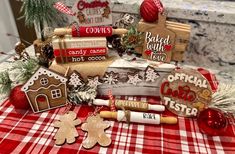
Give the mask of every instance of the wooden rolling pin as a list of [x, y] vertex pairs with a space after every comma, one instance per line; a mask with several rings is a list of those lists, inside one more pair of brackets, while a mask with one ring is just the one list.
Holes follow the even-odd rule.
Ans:
[[[128, 110], [139, 111], [146, 111], [150, 110], [155, 111], [165, 111], [165, 106], [163, 105], [152, 105], [145, 102], [138, 101], [122, 100], [115, 99], [114, 102], [116, 108], [121, 109], [122, 109], [122, 107]], [[111, 101], [109, 100], [95, 99], [93, 102], [94, 105], [98, 105], [111, 106]]]
[[[130, 113], [128, 114], [127, 115], [124, 111], [120, 110], [117, 112], [105, 111], [101, 111], [100, 114], [101, 117], [104, 118], [108, 118], [115, 119], [119, 121], [128, 121], [127, 118], [129, 118], [129, 122], [139, 123], [146, 124], [159, 124], [163, 123], [168, 124], [176, 124], [177, 122], [177, 118], [173, 117], [162, 117], [158, 114], [148, 113], [140, 112], [136, 112], [126, 111]], [[130, 117], [127, 117], [128, 116]]]
[[70, 28], [56, 28], [54, 31], [54, 35], [60, 36], [67, 35], [72, 35], [74, 37], [104, 37], [111, 36], [116, 34], [117, 35], [121, 35], [126, 33], [129, 31], [126, 29], [113, 29], [112, 26], [108, 26], [90, 27], [78, 27], [74, 25]]

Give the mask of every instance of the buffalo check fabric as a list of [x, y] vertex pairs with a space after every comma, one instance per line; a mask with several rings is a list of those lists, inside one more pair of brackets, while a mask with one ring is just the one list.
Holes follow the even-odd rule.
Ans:
[[[179, 117], [178, 120], [178, 124], [174, 125], [149, 125], [118, 123], [114, 121], [110, 121], [111, 127], [105, 131], [112, 140], [112, 144], [108, 147], [101, 147], [97, 145], [92, 149], [88, 150], [84, 149], [81, 143], [85, 139], [87, 134], [81, 130], [80, 126], [76, 127], [79, 135], [75, 143], [70, 145], [66, 144], [62, 146], [56, 146], [53, 137], [57, 130], [53, 126], [53, 122], [58, 121], [59, 116], [65, 112], [65, 107], [38, 114], [34, 114], [29, 110], [25, 111], [21, 110], [16, 111], [7, 99], [0, 107], [0, 154], [6, 154], [11, 153], [16, 154], [21, 153], [26, 154], [33, 153], [37, 154], [44, 153], [67, 153], [71, 154], [76, 153], [118, 153], [122, 154], [129, 153], [137, 153], [135, 154], [144, 153], [207, 153], [212, 154], [216, 153], [223, 154], [235, 153], [235, 139], [234, 128], [230, 125], [223, 136], [218, 136], [210, 137], [200, 133], [196, 120]], [[81, 107], [77, 106], [73, 111], [77, 113], [77, 117], [84, 121], [89, 112], [93, 111], [93, 107], [83, 106]], [[121, 97], [121, 99], [140, 100], [152, 103], [159, 103], [159, 98], [151, 97]], [[175, 116], [167, 111], [162, 114], [166, 115]]]

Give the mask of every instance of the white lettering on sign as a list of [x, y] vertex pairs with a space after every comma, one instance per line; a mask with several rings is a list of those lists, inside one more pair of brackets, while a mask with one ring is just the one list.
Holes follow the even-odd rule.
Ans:
[[80, 50], [73, 51], [69, 51], [68, 54], [69, 55], [86, 55], [87, 50], [80, 49]]
[[155, 61], [163, 62], [167, 59], [167, 55], [164, 53], [156, 53], [152, 52], [151, 55], [151, 59]]
[[184, 113], [186, 116], [197, 116], [198, 110], [197, 108], [187, 106], [187, 105], [179, 103], [174, 101], [170, 98], [168, 97], [164, 97], [164, 101], [166, 106], [171, 109], [175, 110], [175, 111]]
[[77, 58], [73, 57], [72, 58], [72, 62], [81, 62], [85, 61], [84, 57], [75, 57]]
[[86, 57], [86, 58], [82, 56], [80, 57], [72, 57], [72, 62], [77, 62], [92, 61], [99, 61], [107, 59], [106, 58], [106, 56], [100, 56]]
[[93, 57], [89, 57], [88, 60], [91, 61], [96, 61], [105, 60], [107, 58], [104, 56], [97, 56]]
[[207, 82], [207, 80], [198, 79], [198, 78], [192, 75], [188, 75], [184, 73], [176, 73], [173, 75], [169, 75], [167, 79], [169, 82], [173, 82], [174, 81], [179, 80], [189, 83], [191, 83], [198, 87], [202, 88], [206, 88], [208, 87]]
[[169, 35], [165, 38], [160, 37], [159, 35], [155, 36], [154, 35], [153, 37], [151, 32], [146, 32], [146, 37], [145, 39], [147, 43], [147, 49], [150, 50], [157, 52], [163, 52], [165, 51], [165, 47], [163, 46], [168, 45], [170, 44], [170, 37]]
[[113, 32], [112, 31], [111, 27], [87, 27], [85, 30], [87, 34], [105, 34]]
[[106, 40], [94, 40], [96, 39], [92, 40], [86, 41], [74, 42], [68, 43], [67, 48], [84, 48], [99, 47], [103, 47], [105, 46], [106, 48]]

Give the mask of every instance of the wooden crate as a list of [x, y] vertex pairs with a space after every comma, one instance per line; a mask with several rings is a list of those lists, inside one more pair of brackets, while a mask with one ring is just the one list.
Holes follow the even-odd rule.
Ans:
[[[150, 94], [153, 96], [159, 96], [159, 90], [161, 83], [162, 79], [167, 75], [173, 70], [175, 69], [175, 65], [164, 63], [154, 62], [141, 59], [142, 60], [131, 61], [127, 61], [121, 58], [115, 53], [112, 50], [111, 52], [116, 58], [111, 57], [105, 61], [91, 62], [70, 63], [66, 64], [59, 64], [54, 61], [50, 67], [50, 69], [58, 72], [64, 75], [68, 67], [70, 68], [70, 73], [75, 70], [79, 72], [85, 81], [88, 76], [98, 76], [102, 79], [103, 75], [107, 72], [111, 72], [112, 71], [119, 74], [119, 81], [116, 85], [111, 85], [104, 83], [98, 87], [98, 91], [99, 95], [108, 95], [108, 90], [112, 90], [113, 95], [124, 95], [147, 96]], [[160, 76], [153, 82], [147, 82], [143, 80], [136, 85], [130, 84], [126, 82], [127, 78], [127, 73], [134, 73], [138, 72], [141, 77], [144, 77], [145, 71], [150, 64], [157, 71]]]

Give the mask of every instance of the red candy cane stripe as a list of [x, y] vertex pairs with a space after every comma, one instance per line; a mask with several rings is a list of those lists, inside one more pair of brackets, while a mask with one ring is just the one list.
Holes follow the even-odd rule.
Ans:
[[216, 92], [218, 88], [219, 83], [218, 80], [217, 80], [215, 75], [209, 71], [203, 68], [198, 68], [198, 70], [208, 81], [211, 87], [213, 92]]
[[111, 100], [111, 104], [110, 107], [111, 111], [115, 112], [116, 110], [115, 103], [114, 102], [114, 98], [112, 94], [112, 91], [110, 89], [108, 92], [109, 99]]
[[95, 107], [95, 108], [94, 112], [89, 112], [87, 117], [86, 120], [88, 117], [95, 116], [103, 109], [103, 106], [99, 107]]
[[161, 0], [153, 0], [153, 1], [157, 7], [160, 13], [163, 13], [164, 9], [160, 1]]
[[103, 110], [103, 106], [99, 107], [96, 107], [94, 113], [93, 114], [94, 116], [98, 114], [99, 113], [102, 108]]
[[74, 16], [77, 14], [75, 13], [63, 3], [61, 2], [57, 2], [53, 5], [54, 7], [55, 8], [59, 11], [63, 13], [69, 15]]

